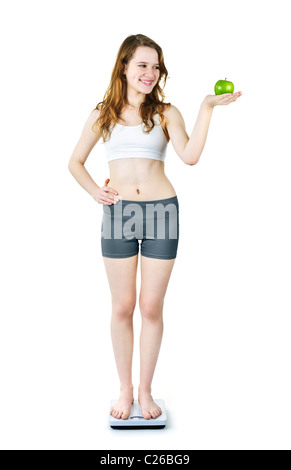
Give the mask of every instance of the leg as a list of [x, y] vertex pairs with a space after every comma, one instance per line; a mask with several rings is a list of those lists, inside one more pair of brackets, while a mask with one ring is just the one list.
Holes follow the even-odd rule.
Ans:
[[116, 418], [128, 419], [133, 398], [132, 371], [133, 337], [133, 317], [136, 301], [136, 276], [138, 259], [138, 255], [125, 258], [111, 258], [103, 257], [112, 297], [111, 335], [112, 339], [114, 353], [120, 382], [120, 398], [114, 405], [111, 410], [111, 414]]
[[141, 256], [141, 286], [139, 302], [142, 319], [142, 323], [140, 339], [140, 382], [138, 394], [139, 396], [139, 401], [143, 415], [147, 419], [158, 417], [161, 413], [160, 407], [154, 403], [151, 394], [151, 385], [157, 361], [161, 343], [163, 331], [163, 307], [164, 299], [171, 273], [174, 265], [175, 259], [165, 260]]

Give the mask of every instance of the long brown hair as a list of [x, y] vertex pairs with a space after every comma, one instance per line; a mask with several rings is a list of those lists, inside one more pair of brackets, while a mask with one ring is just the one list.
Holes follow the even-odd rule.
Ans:
[[[146, 46], [156, 49], [159, 59], [159, 63], [160, 75], [158, 81], [151, 92], [145, 96], [145, 100], [142, 103], [139, 111], [145, 126], [146, 133], [149, 133], [153, 128], [155, 124], [153, 118], [154, 115], [158, 113], [161, 119], [161, 124], [164, 120], [163, 112], [166, 107], [170, 107], [172, 103], [164, 103], [165, 95], [163, 91], [168, 76], [168, 72], [164, 63], [164, 58], [162, 49], [157, 43], [145, 35], [138, 34], [128, 36], [120, 46], [113, 69], [110, 82], [102, 101], [98, 103], [94, 109], [101, 110], [98, 118], [92, 126], [92, 130], [101, 134], [103, 141], [111, 137], [111, 133], [127, 101], [127, 82], [124, 73], [124, 65], [129, 63], [134, 54], [135, 50], [140, 46]], [[165, 135], [169, 143], [170, 137], [165, 128]], [[162, 79], [164, 83], [163, 88], [159, 87]], [[152, 127], [149, 126], [148, 120], [152, 122]], [[112, 129], [110, 130], [111, 123], [113, 123]]]

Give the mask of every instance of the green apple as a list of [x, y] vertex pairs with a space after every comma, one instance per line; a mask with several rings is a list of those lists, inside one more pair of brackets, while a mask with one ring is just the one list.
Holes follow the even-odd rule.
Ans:
[[214, 89], [216, 95], [218, 95], [226, 93], [233, 93], [234, 89], [234, 85], [231, 81], [227, 81], [226, 77], [225, 80], [220, 80], [216, 82]]

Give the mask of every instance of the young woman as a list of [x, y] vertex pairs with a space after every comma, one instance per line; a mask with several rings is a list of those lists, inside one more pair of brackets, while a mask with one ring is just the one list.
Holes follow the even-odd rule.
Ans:
[[[169, 103], [164, 103], [164, 94], [160, 86], [162, 78], [165, 86], [168, 73], [164, 63], [163, 51], [157, 43], [142, 34], [128, 36], [120, 46], [112, 73], [110, 84], [103, 99], [90, 114], [69, 162], [69, 170], [78, 182], [103, 208], [101, 247], [112, 298], [111, 336], [120, 384], [120, 396], [110, 412], [115, 418], [128, 419], [134, 397], [132, 379], [133, 329], [133, 315], [136, 304], [136, 279], [139, 248], [140, 246], [141, 286], [139, 297], [139, 304], [142, 320], [140, 339], [140, 381], [138, 391], [138, 399], [144, 419], [158, 418], [162, 411], [151, 396], [151, 386], [160, 348], [163, 331], [163, 307], [166, 291], [177, 253], [179, 234], [179, 206], [176, 191], [163, 170], [167, 144], [171, 140], [175, 151], [185, 164], [192, 165], [197, 163], [203, 150], [213, 109], [217, 105], [226, 105], [236, 100], [242, 93], [206, 96], [202, 103], [193, 132], [189, 138], [182, 115], [177, 108]], [[91, 151], [102, 136], [111, 175], [102, 187], [97, 186], [83, 165]]]

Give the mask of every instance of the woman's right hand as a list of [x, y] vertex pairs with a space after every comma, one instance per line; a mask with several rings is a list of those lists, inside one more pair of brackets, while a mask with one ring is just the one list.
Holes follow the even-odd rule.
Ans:
[[116, 196], [118, 193], [116, 190], [107, 186], [110, 180], [108, 177], [105, 182], [105, 185], [101, 188], [100, 189], [95, 199], [99, 204], [108, 205], [118, 202], [119, 198]]

